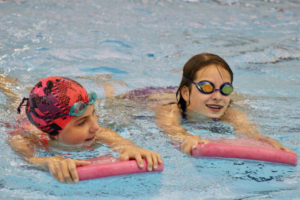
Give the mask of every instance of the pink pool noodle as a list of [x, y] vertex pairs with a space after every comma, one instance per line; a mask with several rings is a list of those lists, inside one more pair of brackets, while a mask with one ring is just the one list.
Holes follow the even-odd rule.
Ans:
[[[79, 176], [79, 180], [83, 180], [99, 178], [111, 176], [123, 175], [128, 174], [136, 173], [149, 172], [148, 170], [147, 172], [147, 164], [145, 160], [144, 161], [144, 167], [140, 169], [136, 161], [137, 160], [129, 160], [127, 161], [117, 161], [102, 163], [93, 163], [90, 165], [79, 167], [77, 167], [77, 171]], [[150, 172], [159, 172], [163, 171], [164, 165], [160, 164], [156, 170]]]
[[[211, 143], [205, 144], [199, 144], [196, 148], [192, 150], [192, 157], [218, 157], [235, 158], [248, 159], [266, 161], [286, 164], [291, 165], [297, 165], [298, 158], [297, 154], [292, 152], [288, 152], [269, 147], [265, 145], [267, 147], [260, 146], [258, 145], [256, 146], [242, 145], [238, 140], [230, 140], [226, 139], [228, 140], [224, 140], [224, 143], [219, 143], [220, 141], [215, 142], [211, 140]], [[251, 145], [251, 141], [249, 139], [250, 143]]]

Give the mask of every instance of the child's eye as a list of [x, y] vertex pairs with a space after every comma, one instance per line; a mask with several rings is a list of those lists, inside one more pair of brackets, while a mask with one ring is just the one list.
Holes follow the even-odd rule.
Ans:
[[86, 120], [84, 120], [80, 122], [76, 125], [78, 126], [81, 126], [85, 124]]

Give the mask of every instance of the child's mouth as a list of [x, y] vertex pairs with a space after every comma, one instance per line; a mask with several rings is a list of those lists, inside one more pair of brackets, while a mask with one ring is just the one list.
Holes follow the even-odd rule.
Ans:
[[88, 142], [91, 141], [96, 137], [94, 135], [93, 137], [88, 138], [84, 141]]
[[223, 107], [224, 106], [213, 104], [206, 104], [206, 105], [211, 111], [215, 112], [219, 112]]

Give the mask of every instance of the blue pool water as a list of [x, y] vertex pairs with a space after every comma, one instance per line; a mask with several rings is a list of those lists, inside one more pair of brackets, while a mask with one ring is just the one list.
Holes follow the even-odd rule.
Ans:
[[[76, 79], [89, 90], [96, 91], [99, 97], [105, 97], [101, 83], [106, 80], [112, 80], [118, 94], [134, 89], [150, 86], [175, 86], [179, 84], [182, 66], [192, 55], [202, 52], [211, 52], [222, 56], [231, 66], [235, 74], [234, 83], [237, 92], [246, 98], [243, 108], [247, 110], [250, 119], [258, 124], [261, 133], [277, 139], [299, 154], [300, 110], [300, 2], [296, 0], [256, 0], [252, 1], [234, 0], [144, 0], [104, 1], [90, 0], [84, 1], [50, 0], [46, 1], [0, 0], [0, 74], [16, 79], [16, 83], [6, 85], [10, 89], [22, 96], [28, 95], [28, 89], [42, 77], [56, 75], [61, 75]], [[12, 151], [7, 143], [7, 128], [3, 123], [12, 121], [15, 113], [11, 106], [14, 99], [1, 90], [0, 99], [0, 170], [0, 199], [185, 199], [300, 199], [300, 176], [299, 163], [296, 167], [252, 161], [215, 159], [195, 159], [184, 155], [174, 148], [156, 126], [153, 112], [137, 104], [130, 105], [122, 101], [116, 103], [104, 102], [98, 105], [101, 125], [111, 128], [123, 136], [132, 140], [138, 145], [159, 152], [164, 159], [165, 169], [162, 173], [142, 174], [92, 180], [70, 185], [59, 183], [46, 172], [41, 171], [28, 164]], [[225, 124], [216, 124], [216, 128], [221, 131], [203, 130], [196, 125], [187, 128], [191, 132], [216, 137], [233, 135], [232, 129]], [[99, 154], [112, 153], [104, 147], [100, 147]]]

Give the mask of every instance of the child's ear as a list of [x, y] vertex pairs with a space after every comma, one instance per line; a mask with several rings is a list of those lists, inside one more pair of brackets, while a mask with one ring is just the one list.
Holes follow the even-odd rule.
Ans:
[[187, 86], [183, 86], [180, 90], [181, 95], [183, 99], [187, 102], [189, 101], [189, 99], [190, 93], [189, 95], [190, 92], [188, 87]]

